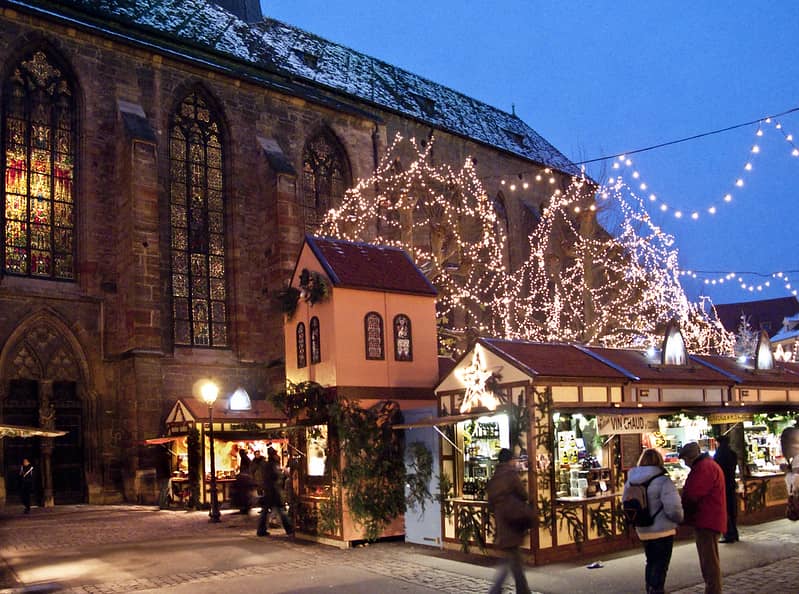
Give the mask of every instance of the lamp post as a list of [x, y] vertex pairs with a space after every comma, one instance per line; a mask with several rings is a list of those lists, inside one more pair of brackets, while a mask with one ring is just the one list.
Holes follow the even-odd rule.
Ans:
[[211, 506], [209, 516], [211, 522], [220, 522], [220, 515], [217, 488], [215, 461], [214, 438], [213, 411], [213, 405], [217, 398], [219, 390], [218, 386], [210, 380], [202, 385], [201, 390], [201, 396], [203, 401], [208, 405], [209, 417], [210, 460], [210, 484]]

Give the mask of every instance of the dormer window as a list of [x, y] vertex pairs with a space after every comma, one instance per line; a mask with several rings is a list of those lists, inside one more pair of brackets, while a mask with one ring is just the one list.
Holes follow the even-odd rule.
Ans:
[[294, 52], [297, 57], [302, 61], [304, 65], [315, 70], [318, 66], [319, 58], [320, 57], [306, 50], [299, 48], [294, 48]]
[[419, 107], [426, 115], [431, 116], [436, 115], [436, 103], [434, 99], [415, 93], [411, 93], [411, 94]]
[[239, 387], [234, 391], [229, 400], [228, 404], [230, 411], [238, 411], [251, 410], [252, 406], [250, 396], [244, 388]]
[[684, 340], [678, 326], [675, 322], [670, 322], [666, 329], [662, 353], [662, 365], [686, 365], [688, 361], [688, 356]]
[[755, 355], [755, 369], [760, 370], [774, 370], [774, 358], [772, 353], [770, 341], [766, 332], [763, 330], [760, 334], [757, 345]]
[[524, 135], [506, 128], [502, 128], [502, 129], [514, 143], [521, 147], [525, 147], [525, 137]]

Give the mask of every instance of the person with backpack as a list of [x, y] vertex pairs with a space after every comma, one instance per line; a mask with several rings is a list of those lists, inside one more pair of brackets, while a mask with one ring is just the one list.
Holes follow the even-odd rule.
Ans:
[[661, 594], [665, 592], [665, 583], [672, 554], [674, 537], [678, 526], [684, 519], [682, 503], [676, 487], [666, 472], [662, 455], [655, 449], [650, 448], [643, 451], [635, 467], [630, 469], [622, 498], [624, 512], [629, 524], [633, 525], [639, 538], [643, 543], [646, 561], [645, 570], [646, 594]]
[[722, 469], [707, 453], [703, 453], [696, 442], [689, 442], [680, 449], [679, 455], [690, 469], [682, 493], [682, 500], [686, 524], [693, 526], [701, 571], [705, 584], [705, 594], [722, 594], [722, 579], [718, 544], [719, 538], [727, 527], [725, 481]]

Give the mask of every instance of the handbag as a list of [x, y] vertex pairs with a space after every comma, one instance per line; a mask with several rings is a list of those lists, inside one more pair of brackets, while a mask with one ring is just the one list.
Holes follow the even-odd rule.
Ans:
[[513, 526], [517, 531], [523, 532], [531, 529], [535, 525], [536, 517], [535, 510], [525, 501], [516, 497], [510, 497], [506, 503], [506, 507], [504, 515], [509, 524]]

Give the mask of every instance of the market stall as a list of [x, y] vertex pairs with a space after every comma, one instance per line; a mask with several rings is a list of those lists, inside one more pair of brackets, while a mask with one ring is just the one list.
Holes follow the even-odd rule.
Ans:
[[[221, 399], [213, 405], [214, 438], [212, 443], [209, 434], [209, 420], [208, 407], [203, 403], [188, 399], [181, 399], [174, 404], [166, 419], [164, 436], [145, 440], [148, 445], [160, 445], [165, 448], [169, 459], [170, 474], [166, 492], [166, 497], [174, 503], [188, 504], [194, 495], [192, 484], [197, 485], [196, 501], [205, 504], [210, 503], [211, 458], [212, 452], [215, 459], [216, 483], [221, 504], [229, 502], [242, 459], [240, 453], [242, 449], [249, 460], [253, 459], [257, 450], [266, 457], [267, 448], [272, 447], [277, 451], [284, 466], [289, 462], [288, 440], [285, 433], [285, 417], [267, 401], [252, 401], [247, 409], [231, 409], [227, 399]], [[192, 476], [192, 447], [196, 448], [197, 461], [196, 476]]]

